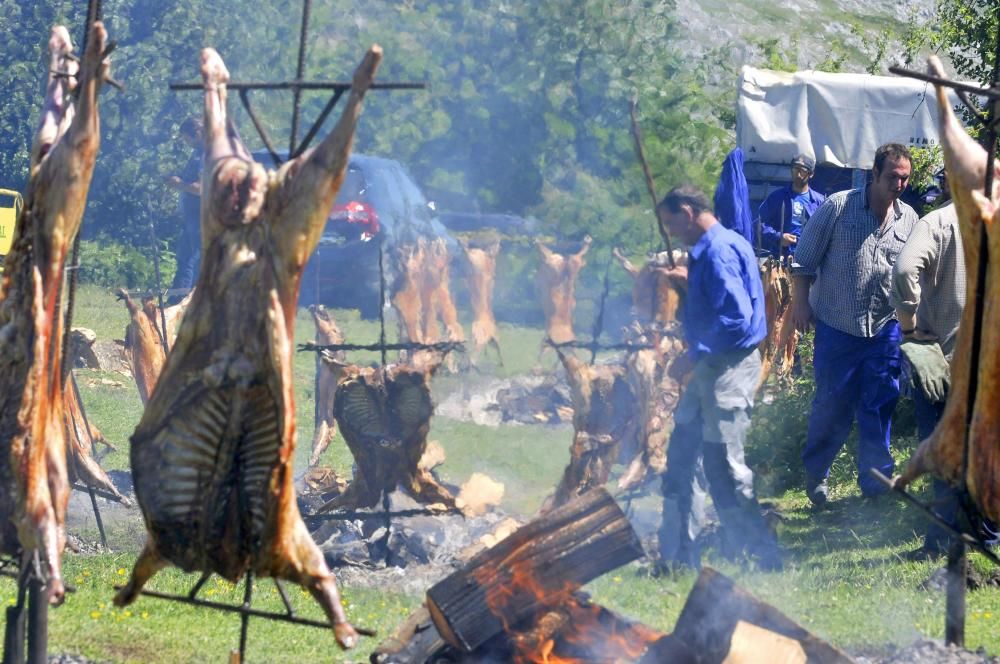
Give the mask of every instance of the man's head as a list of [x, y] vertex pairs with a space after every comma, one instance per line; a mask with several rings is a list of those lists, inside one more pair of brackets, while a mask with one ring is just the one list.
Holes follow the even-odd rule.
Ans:
[[711, 206], [706, 196], [692, 185], [681, 185], [671, 190], [658, 204], [656, 209], [661, 235], [672, 234], [688, 244], [694, 244], [709, 227], [717, 221], [712, 213]]
[[190, 146], [194, 147], [200, 144], [203, 136], [203, 124], [200, 118], [193, 116], [186, 119], [180, 126], [179, 131], [180, 135]]
[[875, 154], [872, 174], [871, 193], [884, 200], [893, 201], [901, 195], [908, 183], [912, 168], [912, 158], [906, 146], [896, 143], [889, 143], [879, 147]]
[[791, 163], [792, 189], [798, 192], [803, 192], [808, 188], [808, 184], [815, 171], [815, 160], [811, 157], [805, 154], [799, 154], [794, 157]]

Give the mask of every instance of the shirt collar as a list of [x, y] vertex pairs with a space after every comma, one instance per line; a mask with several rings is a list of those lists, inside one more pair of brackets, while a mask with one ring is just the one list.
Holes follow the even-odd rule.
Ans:
[[[902, 215], [899, 198], [898, 197], [892, 201], [893, 216], [893, 220], [899, 219]], [[871, 210], [867, 193], [867, 185], [860, 190], [863, 202], [863, 208], [870, 212]]]
[[710, 245], [713, 238], [723, 230], [723, 226], [720, 222], [716, 222], [705, 232], [691, 248], [689, 252], [691, 260], [698, 260]]

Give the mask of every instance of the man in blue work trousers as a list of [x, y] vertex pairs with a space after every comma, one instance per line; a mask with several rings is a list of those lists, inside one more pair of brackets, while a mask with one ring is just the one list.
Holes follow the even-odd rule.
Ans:
[[827, 476], [831, 465], [857, 418], [859, 434], [857, 462], [859, 487], [866, 498], [882, 494], [886, 488], [869, 474], [872, 467], [891, 477], [894, 464], [889, 448], [891, 420], [899, 395], [900, 353], [900, 330], [889, 296], [893, 266], [918, 216], [913, 209], [899, 200], [911, 174], [911, 157], [906, 146], [889, 143], [876, 149], [871, 182], [865, 187], [834, 194], [812, 215], [797, 244], [792, 269], [795, 285], [792, 313], [794, 324], [803, 332], [815, 316], [814, 366], [816, 389], [802, 456], [807, 478], [807, 494], [813, 505], [823, 506], [828, 498]]
[[753, 490], [753, 474], [744, 462], [744, 447], [761, 364], [757, 346], [766, 334], [763, 290], [753, 249], [743, 237], [719, 224], [706, 197], [694, 187], [680, 186], [668, 193], [656, 208], [661, 228], [690, 246], [688, 265], [661, 269], [687, 291], [683, 319], [688, 352], [670, 367], [673, 377], [692, 374], [674, 413], [675, 425], [668, 450], [668, 466], [662, 482], [664, 498], [663, 519], [659, 535], [662, 564], [698, 567], [700, 557], [690, 529], [694, 480], [701, 459], [711, 497], [722, 525], [725, 553], [731, 557], [751, 557], [761, 569], [781, 569], [781, 559], [775, 537], [764, 522]]

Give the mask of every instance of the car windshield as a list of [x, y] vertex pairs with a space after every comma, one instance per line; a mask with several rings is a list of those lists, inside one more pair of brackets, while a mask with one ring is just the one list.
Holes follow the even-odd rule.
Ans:
[[367, 186], [363, 175], [359, 169], [351, 166], [347, 172], [336, 199], [335, 205], [344, 205], [350, 202], [354, 201], [367, 202]]

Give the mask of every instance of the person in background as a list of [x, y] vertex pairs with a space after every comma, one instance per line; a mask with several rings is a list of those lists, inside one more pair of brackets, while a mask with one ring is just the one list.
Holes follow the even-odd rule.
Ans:
[[[197, 278], [200, 261], [201, 242], [200, 213], [201, 180], [203, 145], [203, 128], [201, 118], [190, 117], [181, 124], [179, 133], [183, 141], [191, 148], [192, 152], [181, 173], [169, 176], [166, 183], [179, 191], [179, 213], [181, 220], [181, 230], [175, 249], [177, 268], [170, 290], [187, 291], [194, 287]], [[184, 294], [174, 293], [170, 300], [180, 299]]]
[[782, 565], [776, 539], [764, 521], [754, 493], [753, 474], [744, 461], [744, 447], [761, 366], [758, 344], [766, 335], [763, 289], [752, 245], [737, 233], [722, 226], [712, 212], [706, 196], [691, 186], [680, 186], [668, 193], [656, 208], [662, 233], [667, 231], [690, 246], [688, 266], [660, 269], [687, 292], [683, 317], [688, 353], [671, 365], [671, 375], [676, 378], [692, 373], [674, 414], [675, 425], [668, 450], [667, 470], [663, 477], [663, 519], [659, 535], [662, 565], [698, 567], [700, 556], [690, 535], [693, 487], [700, 459], [712, 499], [722, 525], [725, 553], [731, 557], [746, 555], [756, 560], [760, 569], [777, 570]]
[[761, 248], [773, 257], [780, 257], [791, 253], [800, 236], [805, 223], [825, 201], [827, 197], [808, 186], [815, 172], [815, 160], [807, 155], [799, 153], [791, 162], [791, 184], [779, 188], [769, 194], [759, 207], [757, 212], [759, 235], [758, 241]]
[[[953, 203], [947, 203], [919, 220], [915, 225], [898, 258], [893, 270], [891, 301], [900, 324], [902, 337], [901, 350], [911, 366], [915, 384], [913, 392], [915, 417], [920, 440], [930, 436], [942, 415], [949, 390], [950, 368], [967, 292], [965, 259], [957, 213]], [[922, 547], [911, 553], [910, 558], [927, 558], [946, 555], [950, 537], [947, 531], [935, 522], [929, 522]], [[959, 507], [958, 491], [945, 482], [934, 479], [935, 511], [947, 521], [956, 525]], [[984, 521], [977, 515], [975, 525], [988, 540], [996, 539], [994, 524]]]
[[872, 467], [891, 477], [894, 465], [889, 447], [892, 416], [899, 394], [901, 332], [889, 296], [893, 266], [918, 217], [912, 208], [898, 200], [908, 182], [913, 164], [907, 147], [891, 143], [876, 149], [871, 182], [865, 187], [833, 194], [815, 213], [803, 229], [795, 250], [792, 267], [795, 297], [792, 303], [792, 320], [798, 329], [805, 331], [815, 315], [814, 370], [816, 388], [802, 457], [807, 477], [807, 495], [813, 504], [821, 507], [828, 499], [827, 475], [856, 418], [859, 431], [858, 456], [858, 483], [863, 495], [870, 498], [885, 493], [885, 487], [869, 474]]

